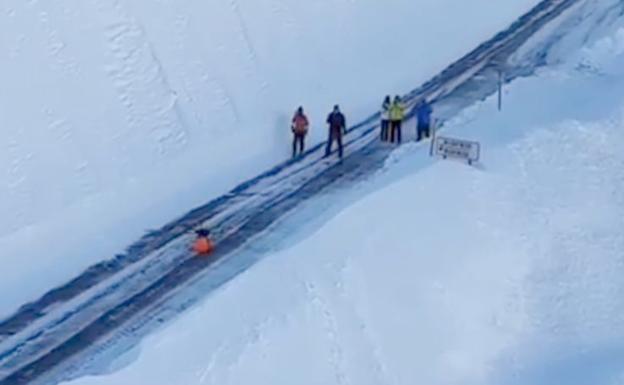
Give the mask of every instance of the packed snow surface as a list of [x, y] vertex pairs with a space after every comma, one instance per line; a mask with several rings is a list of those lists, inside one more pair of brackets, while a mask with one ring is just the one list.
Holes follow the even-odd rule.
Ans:
[[[396, 151], [384, 172], [354, 189], [316, 198], [288, 218], [260, 247], [269, 247], [274, 240], [292, 237], [293, 227], [307, 235], [301, 242], [280, 242], [274, 253], [204, 300], [202, 304], [143, 342], [141, 350], [122, 356], [109, 375], [79, 379], [71, 385], [131, 384], [272, 384], [568, 384], [618, 385], [624, 383], [624, 233], [624, 29], [619, 30], [531, 77], [514, 83], [506, 92], [504, 112], [496, 112], [496, 100], [487, 100], [472, 107], [447, 124], [444, 134], [482, 141], [484, 156], [478, 168], [457, 162], [429, 160], [426, 145], [409, 144]], [[344, 204], [330, 221], [321, 227], [315, 215], [320, 207]]]

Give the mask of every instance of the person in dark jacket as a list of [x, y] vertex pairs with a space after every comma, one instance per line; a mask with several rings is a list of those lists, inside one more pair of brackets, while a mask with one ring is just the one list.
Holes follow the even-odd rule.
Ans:
[[331, 153], [331, 149], [334, 141], [337, 141], [338, 147], [339, 156], [342, 160], [343, 154], [343, 135], [346, 134], [346, 121], [345, 117], [340, 110], [338, 105], [335, 105], [333, 111], [328, 115], [327, 122], [329, 126], [329, 137], [327, 143], [326, 152], [325, 156], [328, 157]]
[[392, 105], [391, 98], [388, 94], [384, 100], [382, 104], [381, 113], [381, 131], [380, 135], [381, 141], [388, 141], [389, 137], [390, 117], [390, 109]]
[[299, 154], [303, 154], [305, 146], [305, 138], [308, 132], [309, 122], [303, 110], [303, 107], [299, 107], [296, 112], [292, 120], [292, 124], [291, 129], [293, 133], [293, 157], [297, 157], [297, 146], [299, 146]]
[[431, 126], [432, 118], [431, 120], [433, 110], [431, 106], [426, 99], [424, 99], [416, 105], [417, 128], [417, 141], [422, 141], [423, 137], [427, 137], [427, 138], [431, 136]]

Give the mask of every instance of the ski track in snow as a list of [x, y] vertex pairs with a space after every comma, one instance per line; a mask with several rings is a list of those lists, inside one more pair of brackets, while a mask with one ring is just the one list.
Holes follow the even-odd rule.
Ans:
[[[198, 219], [169, 228], [171, 238], [156, 247], [138, 261], [65, 302], [40, 310], [42, 315], [20, 330], [6, 334], [0, 341], [0, 378], [31, 364], [64, 343], [68, 335], [97, 321], [111, 306], [141, 293], [163, 274], [174, 271], [190, 257], [185, 248], [189, 240], [188, 230], [200, 224], [216, 228], [216, 240], [232, 238], [255, 215], [254, 210], [265, 210], [280, 202], [288, 202], [308, 183], [329, 172], [334, 173], [335, 180], [356, 180], [374, 170], [360, 170], [350, 175], [346, 170], [336, 168], [336, 159], [321, 160], [322, 144], [311, 150], [298, 162], [291, 162], [243, 186], [217, 201], [229, 203], [209, 214], [209, 218]], [[118, 20], [108, 26], [108, 45], [114, 60], [109, 70], [119, 96], [128, 110], [131, 126], [146, 125], [146, 116], [158, 116], [164, 123], [155, 129], [161, 151], [167, 151], [168, 146], [182, 146], [186, 135], [178, 116], [174, 113], [175, 99], [156, 59], [144, 41], [144, 32], [137, 23], [128, 17], [118, 1], [97, 0], [100, 11], [107, 14], [106, 20]], [[544, 24], [576, 1], [562, 0], [542, 3], [534, 21], [524, 20], [534, 30], [527, 36], [528, 25], [515, 26], [507, 35], [499, 35], [494, 43], [488, 42], [460, 61], [466, 68], [456, 63], [432, 81], [408, 95], [412, 104], [422, 94], [435, 95], [442, 102], [447, 95], [452, 100], [452, 91], [464, 87], [469, 80], [487, 69], [487, 65], [501, 48], [510, 49], [499, 40], [506, 41], [515, 49]], [[323, 291], [313, 284], [306, 286], [314, 304], [324, 318], [327, 334], [332, 344], [332, 364], [335, 368], [337, 382], [350, 384], [348, 354], [341, 343], [341, 323], [363, 323], [356, 310], [349, 306], [349, 298], [342, 292], [346, 314], [335, 315], [335, 306], [324, 301]], [[346, 151], [353, 153], [372, 151], [369, 146], [376, 138], [376, 115], [351, 130]], [[373, 377], [380, 383], [390, 383], [381, 354], [374, 347], [373, 338], [366, 333], [366, 326], [362, 325], [359, 343], [370, 345], [371, 356], [362, 359], [375, 368]], [[155, 96], [161, 101], [157, 108], [137, 105], [133, 94], [144, 86], [129, 80], [136, 78], [147, 83], [159, 83], [164, 94]], [[232, 0], [230, 4], [241, 24], [242, 38], [246, 40], [244, 20], [236, 2]], [[252, 43], [248, 40], [250, 57], [256, 58]], [[24, 372], [27, 377], [37, 370], [35, 366]], [[94, 346], [106, 344], [106, 341], [93, 341]], [[207, 215], [205, 211], [199, 210], [194, 215]], [[491, 85], [485, 85], [485, 92], [491, 92]], [[133, 315], [146, 314], [144, 310]], [[145, 320], [137, 323], [146, 324], [150, 322]], [[170, 295], [159, 299], [165, 301]], [[387, 154], [379, 153], [384, 159]]]
[[331, 346], [330, 364], [334, 369], [337, 383], [346, 385], [355, 384], [368, 384], [372, 385], [391, 384], [385, 363], [382, 358], [377, 344], [371, 336], [364, 317], [358, 310], [343, 283], [345, 274], [350, 273], [346, 265], [338, 266], [330, 262], [327, 266], [327, 280], [320, 282], [305, 282], [307, 296], [312, 307], [318, 312], [322, 319], [326, 335]]
[[240, 30], [241, 40], [243, 41], [247, 51], [248, 58], [247, 62], [252, 64], [253, 68], [250, 69], [249, 76], [258, 76], [260, 80], [259, 93], [260, 97], [267, 95], [270, 87], [270, 84], [267, 77], [263, 71], [262, 68], [258, 51], [255, 47], [254, 42], [238, 0], [230, 0], [230, 5], [232, 10], [235, 15], [239, 25]]
[[[342, 298], [349, 303], [348, 308], [350, 308], [352, 313], [352, 319], [351, 326], [352, 330], [360, 330], [361, 334], [354, 339], [357, 344], [365, 345], [357, 350], [361, 352], [369, 352], [370, 356], [365, 364], [355, 367], [366, 367], [373, 368], [373, 374], [367, 377], [371, 384], [383, 384], [388, 385], [395, 384], [396, 380], [390, 375], [386, 362], [379, 348], [379, 345], [371, 332], [370, 328], [367, 324], [367, 317], [366, 313], [362, 311], [352, 296], [352, 291], [342, 283], [339, 287]], [[345, 277], [351, 277], [355, 274], [351, 267], [350, 260], [347, 259], [342, 269], [342, 280], [339, 282], [343, 282]], [[346, 304], [341, 305], [347, 308]]]
[[336, 383], [342, 385], [351, 385], [352, 383], [348, 376], [345, 361], [345, 354], [343, 346], [340, 339], [337, 321], [329, 305], [319, 291], [314, 283], [308, 282], [306, 285], [306, 290], [313, 306], [320, 314], [324, 322], [325, 334], [330, 342], [331, 350], [330, 363], [334, 370]]
[[254, 71], [259, 72], [258, 54], [254, 46], [253, 41], [250, 34], [239, 4], [237, 0], [228, 0], [231, 9], [238, 23], [239, 29], [240, 38], [244, 44], [247, 51], [248, 60], [244, 63], [253, 63], [253, 68], [249, 69], [249, 75], [251, 76]]

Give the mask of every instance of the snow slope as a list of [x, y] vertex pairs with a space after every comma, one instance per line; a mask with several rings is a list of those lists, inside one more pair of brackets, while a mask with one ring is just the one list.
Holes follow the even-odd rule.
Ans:
[[[394, 148], [377, 142], [376, 115], [355, 127], [348, 135], [348, 157], [344, 163], [332, 166], [335, 160], [314, 161], [322, 152], [322, 145], [296, 161], [285, 162], [238, 187], [226, 195], [198, 208], [135, 242], [125, 254], [98, 264], [61, 287], [56, 287], [35, 303], [27, 304], [0, 325], [0, 339], [3, 335], [0, 356], [0, 376], [7, 376], [2, 384], [34, 384], [36, 377], [43, 383], [66, 380], [109, 364], [111, 358], [109, 353], [133, 346], [155, 326], [161, 325], [191, 306], [266, 254], [261, 251], [231, 254], [292, 209], [321, 191], [329, 191], [337, 185], [350, 185], [378, 171]], [[435, 102], [436, 112], [444, 105], [450, 115], [456, 115], [461, 108], [493, 92], [497, 76], [492, 66], [499, 66], [529, 38], [532, 56], [544, 57], [562, 37], [570, 36], [570, 28], [580, 29], [577, 19], [588, 14], [596, 14], [583, 24], [590, 25], [588, 33], [609, 22], [618, 13], [577, 0], [553, 1], [547, 0], [522, 17], [510, 27], [454, 63], [433, 79], [410, 93], [408, 101], [423, 95], [448, 95]], [[201, 223], [210, 227], [220, 246], [214, 257], [207, 261], [189, 257], [187, 232]], [[536, 64], [533, 60], [518, 67], [509, 67], [507, 73], [508, 79], [533, 72]], [[554, 32], [541, 35], [539, 39], [530, 38], [550, 24], [562, 24]], [[573, 8], [557, 18], [569, 5]], [[588, 36], [579, 36], [583, 42]]]
[[[291, 246], [260, 263], [205, 300], [203, 304], [143, 342], [143, 351], [121, 357], [110, 375], [76, 380], [73, 385], [122, 384], [416, 384], [623, 384], [624, 374], [624, 330], [622, 322], [624, 226], [624, 129], [624, 28], [568, 56], [557, 66], [542, 70], [538, 76], [516, 82], [506, 92], [504, 113], [495, 112], [495, 100], [488, 100], [468, 109], [447, 125], [447, 134], [481, 140], [485, 149], [482, 165], [475, 169], [456, 162], [436, 162], [425, 169], [416, 166], [428, 163], [425, 145], [410, 144], [397, 151], [384, 172], [356, 189], [317, 198], [278, 227], [275, 233], [256, 248]], [[319, 208], [338, 203], [350, 205], [316, 232]], [[299, 244], [296, 238], [307, 230], [312, 233]]]
[[185, 211], [227, 191], [233, 184], [288, 156], [289, 146], [287, 123], [293, 109], [301, 103], [307, 107], [313, 120], [312, 141], [317, 142], [326, 135], [321, 121], [330, 106], [340, 102], [353, 122], [376, 108], [382, 95], [411, 89], [528, 10], [537, 0], [492, 1], [432, 0], [354, 1], [332, 0], [305, 2], [295, 0], [231, 1], [172, 1], [64, 0], [56, 2], [7, 0], [0, 5], [0, 50], [2, 57], [0, 104], [0, 259], [3, 265], [0, 282], [0, 295], [0, 315], [14, 311], [17, 306], [76, 275], [92, 263], [113, 256], [149, 228], [156, 227]]

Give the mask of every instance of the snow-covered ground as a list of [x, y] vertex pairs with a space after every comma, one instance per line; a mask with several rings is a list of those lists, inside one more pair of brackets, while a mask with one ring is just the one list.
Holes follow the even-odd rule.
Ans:
[[[315, 198], [281, 224], [260, 246], [283, 248], [220, 289], [187, 314], [143, 342], [142, 348], [120, 358], [109, 375], [76, 380], [72, 385], [126, 384], [414, 384], [567, 384], [617, 385], [624, 384], [624, 235], [624, 29], [620, 29], [531, 78], [515, 82], [506, 91], [504, 112], [498, 113], [493, 99], [471, 107], [447, 125], [445, 134], [480, 140], [484, 147], [483, 163], [474, 169], [458, 162], [429, 162], [425, 145], [409, 144], [397, 151], [382, 174], [352, 190]], [[326, 224], [314, 215], [320, 208], [339, 203], [349, 205]]]
[[537, 0], [490, 1], [478, 0], [315, 1], [285, 0], [243, 1], [144, 1], [92, 0], [37, 1], [7, 0], [0, 4], [0, 54], [2, 58], [0, 102], [0, 258], [0, 316], [9, 314], [22, 304], [71, 278], [96, 261], [112, 257], [149, 228], [157, 227], [183, 212], [227, 191], [232, 185], [289, 156], [288, 118], [300, 103], [308, 109], [313, 122], [311, 142], [321, 141], [326, 133], [321, 120], [333, 103], [341, 103], [351, 123], [375, 110], [383, 94], [407, 92], [527, 11]]

